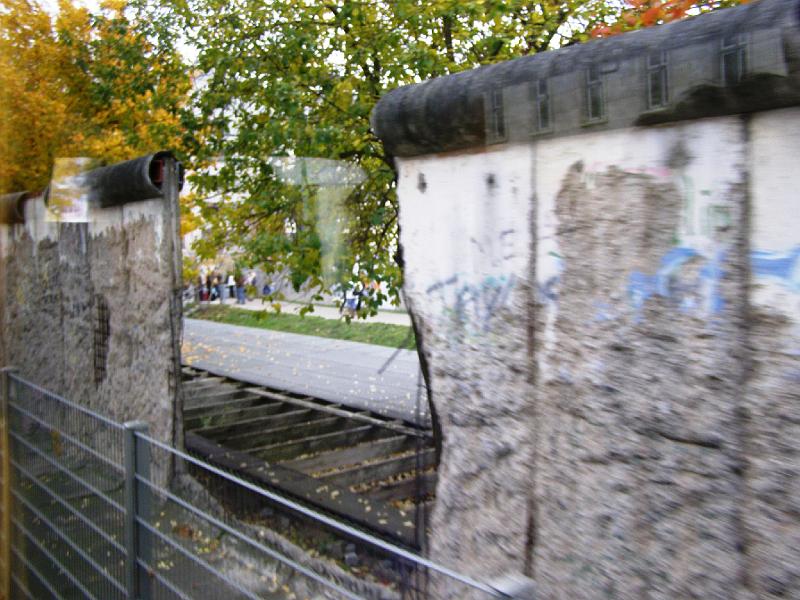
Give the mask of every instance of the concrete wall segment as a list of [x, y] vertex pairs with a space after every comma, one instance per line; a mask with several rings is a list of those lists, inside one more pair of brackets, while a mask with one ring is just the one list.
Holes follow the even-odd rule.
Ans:
[[[740, 276], [717, 277], [713, 286], [703, 283], [704, 264], [725, 253], [729, 271], [735, 272], [745, 198], [742, 187], [743, 127], [739, 119], [729, 118], [640, 132], [632, 130], [539, 143], [536, 156], [550, 158], [540, 199], [555, 193], [555, 231], [562, 268], [554, 296], [556, 316], [541, 326], [553, 328], [536, 354], [541, 361], [536, 396], [540, 412], [536, 461], [539, 538], [535, 559], [537, 579], [545, 596], [684, 597], [701, 588], [705, 597], [723, 598], [736, 586], [741, 563], [734, 552], [740, 540], [734, 495], [739, 483], [728, 475], [737, 458], [736, 383], [742, 379], [734, 350], [741, 339], [740, 301], [744, 283]], [[727, 210], [725, 230], [697, 228], [684, 181], [696, 177]], [[665, 269], [664, 257], [678, 256], [679, 267]], [[539, 251], [540, 261], [549, 259], [548, 251]], [[713, 156], [718, 164], [708, 169]]]
[[[408, 302], [424, 333], [422, 350], [429, 364], [431, 393], [442, 422], [444, 444], [430, 550], [435, 558], [487, 577], [506, 569], [533, 575], [544, 598], [792, 597], [798, 586], [796, 481], [798, 456], [796, 423], [798, 342], [795, 195], [791, 180], [800, 113], [795, 108], [741, 117], [710, 118], [655, 128], [626, 129], [397, 160]], [[439, 590], [442, 597], [462, 597], [463, 591]], [[506, 294], [497, 290], [513, 276], [514, 286]]]
[[[482, 154], [401, 160], [398, 183], [401, 198], [410, 203], [401, 213], [401, 229], [407, 267], [405, 293], [426, 343], [422, 347], [429, 370], [429, 380], [445, 443], [438, 476], [448, 482], [440, 490], [432, 522], [439, 534], [434, 539], [432, 553], [443, 556], [482, 556], [476, 575], [491, 577], [513, 565], [513, 570], [523, 570], [529, 541], [518, 533], [527, 529], [529, 512], [527, 487], [533, 446], [526, 433], [532, 415], [531, 394], [526, 391], [531, 381], [527, 332], [519, 317], [528, 313], [533, 283], [530, 258], [533, 181], [531, 147], [517, 146]], [[450, 588], [440, 590], [444, 597], [460, 598], [465, 591]], [[486, 543], [490, 531], [493, 543]], [[485, 500], [495, 499], [487, 508]]]
[[[180, 287], [180, 249], [177, 198], [177, 165], [170, 158], [165, 170], [165, 197], [139, 201], [134, 204], [101, 208], [94, 203], [89, 209], [89, 223], [59, 223], [49, 219], [42, 196], [25, 202], [25, 223], [9, 228], [3, 250], [6, 294], [3, 308], [5, 362], [19, 368], [21, 374], [42, 386], [119, 421], [142, 420], [150, 424], [150, 435], [172, 444], [176, 439], [179, 390]], [[169, 464], [155, 465], [155, 478], [162, 484], [167, 480]], [[100, 323], [107, 318], [107, 328]]]
[[[765, 0], [698, 18], [450, 76], [390, 92], [375, 108], [372, 125], [396, 159], [408, 305], [419, 328], [432, 402], [441, 419], [443, 444], [430, 550], [435, 559], [488, 578], [512, 569], [534, 577], [542, 598], [800, 598], [800, 507], [800, 429], [800, 245], [796, 187], [793, 183], [800, 125], [800, 2]], [[464, 598], [464, 591], [440, 588], [440, 597]]]

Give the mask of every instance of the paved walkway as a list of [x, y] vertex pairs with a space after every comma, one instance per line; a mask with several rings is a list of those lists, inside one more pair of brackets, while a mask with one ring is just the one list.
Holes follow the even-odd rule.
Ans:
[[[410, 316], [402, 310], [380, 310], [377, 315], [369, 317], [365, 320], [358, 319], [357, 321], [366, 323], [375, 322], [407, 326], [411, 326]], [[334, 319], [338, 319], [343, 318], [337, 307], [326, 305], [315, 305], [314, 311], [308, 315]], [[270, 305], [262, 303], [260, 299], [252, 300], [243, 305], [236, 304], [235, 300], [228, 299], [223, 303], [232, 307], [255, 311], [262, 311]], [[286, 301], [280, 301], [281, 309], [284, 313], [298, 314], [300, 310], [306, 304]], [[218, 304], [218, 301], [213, 301], [212, 305]]]
[[[415, 423], [419, 364], [416, 351], [399, 350], [375, 345], [231, 325], [187, 318], [184, 325], [183, 362], [191, 366], [252, 383], [316, 397]], [[420, 395], [421, 418], [427, 423], [427, 402], [423, 388]], [[383, 372], [378, 372], [393, 355], [393, 359]]]

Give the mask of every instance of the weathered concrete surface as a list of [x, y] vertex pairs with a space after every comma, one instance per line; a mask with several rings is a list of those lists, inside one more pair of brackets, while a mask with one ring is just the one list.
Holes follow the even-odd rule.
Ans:
[[[397, 161], [408, 305], [422, 327], [423, 350], [431, 369], [431, 393], [441, 420], [444, 441], [431, 542], [432, 557], [487, 579], [515, 569], [535, 577], [542, 598], [798, 597], [797, 406], [800, 245], [790, 162], [796, 156], [800, 110], [792, 109], [746, 117], [721, 117], [644, 130], [616, 130], [467, 153], [434, 155]], [[464, 590], [442, 589], [441, 597], [467, 597]]]
[[[532, 154], [527, 149], [514, 148], [481, 154], [444, 156], [431, 160], [403, 160], [399, 172], [399, 194], [403, 207], [401, 225], [406, 264], [406, 297], [419, 325], [417, 333], [429, 368], [431, 391], [442, 427], [443, 451], [438, 472], [440, 480], [433, 520], [432, 555], [466, 568], [469, 573], [489, 579], [507, 571], [524, 571], [532, 543], [527, 534], [531, 513], [529, 509], [533, 439], [529, 433], [533, 421], [532, 374], [528, 329], [532, 297], [530, 258], [532, 207]], [[443, 595], [459, 599], [466, 592], [442, 582]], [[453, 189], [453, 173], [458, 173], [458, 189]]]
[[800, 597], [800, 214], [795, 176], [800, 143], [800, 109], [789, 109], [754, 116], [750, 125], [752, 140], [749, 162], [752, 184], [751, 229], [753, 254], [749, 312], [747, 316], [749, 361], [743, 405], [746, 495], [744, 509], [747, 524], [748, 582], [761, 597]]
[[[178, 341], [180, 337], [180, 250], [178, 232], [177, 187], [165, 197], [108, 209], [92, 208], [89, 223], [57, 223], [45, 221], [45, 208], [41, 199], [26, 202], [26, 222], [9, 230], [3, 251], [6, 274], [7, 303], [2, 315], [6, 349], [5, 362], [17, 367], [21, 375], [54, 392], [119, 421], [142, 420], [149, 424], [151, 435], [165, 442], [174, 443], [177, 429], [179, 370]], [[102, 304], [107, 307], [108, 328], [103, 325]], [[163, 483], [166, 464], [157, 473]]]
[[9, 227], [0, 223], [0, 365], [7, 365], [6, 349], [7, 345], [6, 336], [7, 336], [5, 318], [4, 320], [7, 293], [6, 282], [6, 254], [8, 250], [8, 245]]
[[[700, 597], [724, 599], [741, 586], [743, 534], [738, 506], [742, 491], [739, 407], [744, 370], [744, 317], [747, 283], [745, 125], [741, 120], [727, 118], [653, 131], [585, 136], [579, 145], [569, 138], [543, 143], [537, 148], [540, 198], [542, 222], [552, 222], [560, 269], [555, 296], [543, 296], [537, 329], [538, 372], [534, 500], [538, 533], [532, 568], [543, 596], [653, 598]], [[706, 220], [709, 208], [692, 206], [690, 200], [719, 208], [726, 218], [718, 224]], [[538, 260], [545, 263], [553, 254], [539, 247]]]

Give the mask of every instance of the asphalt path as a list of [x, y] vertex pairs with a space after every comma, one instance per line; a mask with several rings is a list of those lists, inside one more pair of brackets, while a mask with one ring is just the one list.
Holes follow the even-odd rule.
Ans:
[[239, 326], [187, 318], [184, 322], [182, 358], [184, 364], [220, 375], [256, 384], [319, 398], [410, 422], [417, 422], [417, 409], [420, 423], [429, 423], [424, 388], [418, 392], [419, 363], [416, 351], [396, 350], [382, 346]]

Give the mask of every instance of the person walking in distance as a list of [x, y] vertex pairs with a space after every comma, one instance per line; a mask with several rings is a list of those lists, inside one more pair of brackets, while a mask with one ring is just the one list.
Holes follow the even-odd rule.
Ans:
[[236, 281], [233, 274], [229, 274], [226, 282], [228, 289], [228, 294], [230, 298], [234, 298], [235, 296]]
[[236, 286], [235, 290], [236, 292], [236, 298], [237, 304], [246, 304], [245, 283], [245, 279], [243, 275], [239, 274], [236, 278], [235, 282]]

